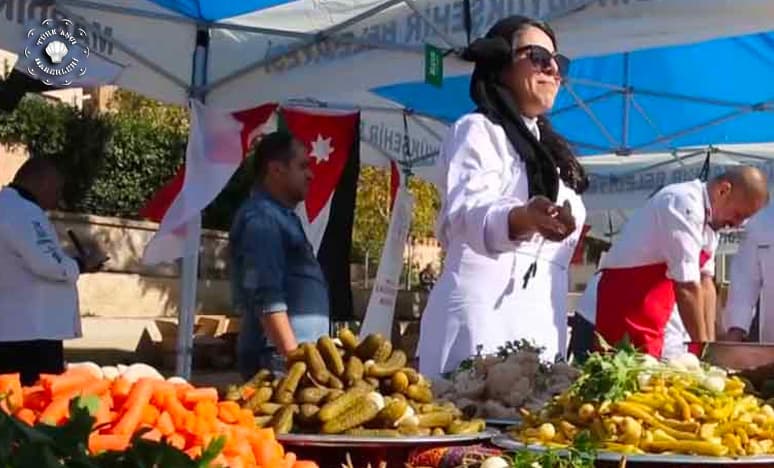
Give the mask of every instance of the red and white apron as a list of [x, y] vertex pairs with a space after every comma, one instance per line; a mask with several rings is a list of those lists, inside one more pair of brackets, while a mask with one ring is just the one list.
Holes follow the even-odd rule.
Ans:
[[[664, 332], [676, 302], [674, 290], [674, 281], [667, 277], [667, 265], [663, 263], [629, 268], [602, 269], [597, 292], [596, 330], [609, 344], [613, 345], [623, 340], [627, 336], [632, 344], [642, 351], [656, 357], [661, 357], [664, 340]], [[701, 268], [711, 257], [711, 253], [702, 249], [699, 263]]]

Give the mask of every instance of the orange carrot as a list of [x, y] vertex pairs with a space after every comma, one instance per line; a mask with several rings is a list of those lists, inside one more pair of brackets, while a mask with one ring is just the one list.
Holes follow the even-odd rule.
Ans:
[[151, 426], [155, 425], [160, 414], [160, 411], [154, 406], [150, 404], [146, 404], [142, 410], [141, 423], [147, 425]]
[[15, 415], [18, 419], [24, 422], [30, 426], [34, 426], [37, 418], [35, 413], [32, 409], [26, 408], [20, 408]]
[[175, 427], [172, 420], [171, 416], [168, 412], [164, 411], [159, 416], [156, 423], [156, 426], [163, 435], [167, 436], [175, 432]]
[[130, 436], [113, 434], [102, 434], [92, 433], [89, 437], [88, 445], [90, 453], [95, 454], [105, 451], [124, 451], [128, 446], [130, 442]]
[[99, 408], [94, 416], [95, 418], [95, 427], [100, 426], [112, 422], [111, 413], [112, 400], [109, 395], [102, 395], [100, 398], [100, 404]]
[[245, 468], [246, 465], [243, 459], [237, 456], [228, 457], [227, 455], [226, 460], [227, 466], [230, 468]]
[[192, 446], [192, 447], [186, 450], [185, 451], [185, 452], [190, 458], [195, 459], [201, 457], [203, 450], [201, 446]]
[[183, 405], [175, 396], [170, 396], [167, 400], [163, 408], [169, 413], [171, 417], [175, 427], [184, 427], [186, 418], [189, 413], [190, 413]]
[[92, 374], [74, 369], [59, 375], [41, 377], [41, 382], [43, 386], [49, 393], [53, 397], [66, 394], [70, 392], [76, 391], [97, 380]]
[[194, 388], [186, 390], [183, 395], [183, 401], [186, 405], [190, 405], [192, 406], [201, 401], [207, 401], [218, 402], [218, 396], [217, 389], [210, 387], [204, 387], [202, 388]]
[[108, 380], [96, 380], [78, 389], [77, 394], [85, 396], [92, 395], [100, 396], [105, 393], [109, 391], [111, 387], [111, 382]]
[[239, 413], [241, 409], [237, 403], [233, 401], [223, 401], [218, 403], [218, 418], [222, 421], [228, 423], [233, 423], [237, 422]]
[[255, 388], [251, 386], [246, 386], [248, 387], [244, 387], [241, 391], [241, 396], [243, 400], [248, 400], [255, 394], [256, 390]]
[[209, 401], [201, 401], [197, 402], [194, 408], [194, 413], [200, 417], [207, 421], [214, 421], [218, 416], [218, 407], [216, 403]]
[[315, 462], [307, 460], [300, 460], [295, 462], [292, 466], [292, 468], [319, 468], [319, 467]]
[[140, 379], [133, 387], [124, 405], [125, 411], [112, 431], [113, 433], [129, 435], [133, 434], [137, 429], [141, 421], [143, 414], [143, 410], [150, 401], [153, 394], [154, 381], [147, 379]]
[[132, 384], [128, 380], [123, 377], [117, 377], [113, 382], [111, 388], [111, 393], [115, 401], [115, 404], [121, 406], [130, 393], [132, 388]]
[[44, 423], [51, 425], [58, 425], [69, 417], [69, 406], [70, 400], [66, 398], [58, 398], [53, 400], [52, 400], [39, 416], [39, 420]]
[[174, 433], [166, 437], [166, 442], [170, 445], [180, 450], [185, 450], [186, 441], [185, 437], [181, 434], [177, 433]]
[[14, 373], [12, 374], [0, 374], [0, 395], [6, 395], [11, 411], [15, 410], [23, 405], [23, 392], [20, 379], [20, 373]]
[[238, 414], [238, 424], [242, 426], [251, 428], [255, 427], [255, 417], [251, 410], [247, 409], [242, 409]]
[[143, 439], [152, 441], [156, 442], [160, 442], [162, 438], [162, 436], [161, 432], [157, 429], [151, 429], [151, 430], [144, 433], [141, 437]]

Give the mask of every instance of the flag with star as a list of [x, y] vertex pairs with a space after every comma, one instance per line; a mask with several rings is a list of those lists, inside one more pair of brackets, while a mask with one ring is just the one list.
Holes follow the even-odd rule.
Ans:
[[327, 111], [316, 109], [282, 108], [277, 119], [278, 126], [287, 130], [305, 145], [314, 176], [306, 199], [296, 210], [301, 220], [308, 238], [315, 251], [329, 285], [332, 320], [351, 320], [353, 311], [350, 279], [350, 256], [357, 183], [359, 175], [359, 113]]
[[173, 179], [159, 189], [140, 212], [141, 216], [162, 223], [159, 231], [146, 248], [143, 262], [151, 264], [172, 261], [181, 257], [186, 223], [209, 204], [225, 186], [231, 176], [243, 161], [255, 139], [274, 130], [283, 129], [290, 132], [305, 145], [314, 175], [307, 198], [297, 209], [308, 239], [312, 245], [328, 282], [330, 292], [332, 320], [350, 320], [353, 314], [349, 264], [357, 182], [359, 175], [359, 113], [328, 111], [313, 109], [280, 108], [274, 103], [228, 114], [197, 103], [192, 106], [192, 123], [186, 162]]

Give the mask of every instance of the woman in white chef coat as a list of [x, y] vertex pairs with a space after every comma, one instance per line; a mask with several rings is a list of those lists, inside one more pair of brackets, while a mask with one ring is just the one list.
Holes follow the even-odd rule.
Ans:
[[418, 354], [421, 373], [433, 377], [456, 369], [460, 362], [476, 353], [479, 346], [488, 353], [509, 341], [528, 339], [545, 348], [546, 359], [566, 354], [568, 267], [585, 218], [585, 210], [579, 195], [587, 186], [587, 177], [564, 139], [553, 130], [544, 115], [552, 107], [569, 60], [556, 53], [555, 35], [547, 24], [517, 15], [498, 22], [486, 35], [467, 48], [463, 57], [476, 63], [469, 92], [478, 109], [454, 122], [442, 145], [438, 165], [445, 176], [440, 186], [442, 205], [436, 232], [446, 252], [444, 269], [429, 298], [422, 318]]

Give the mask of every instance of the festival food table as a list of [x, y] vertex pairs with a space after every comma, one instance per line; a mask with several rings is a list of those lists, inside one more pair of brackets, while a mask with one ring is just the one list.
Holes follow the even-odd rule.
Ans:
[[[335, 338], [325, 336], [315, 343], [304, 343], [288, 359], [286, 372], [259, 371], [250, 381], [223, 389], [198, 388], [178, 378], [166, 378], [148, 365], [101, 367], [91, 363], [71, 364], [63, 375], [44, 375], [34, 387], [21, 387], [17, 375], [0, 375], [1, 408], [0, 437], [12, 437], [14, 449], [0, 453], [0, 461], [10, 467], [33, 465], [9, 461], [2, 457], [40, 456], [41, 450], [19, 449], [54, 435], [75, 446], [63, 451], [52, 443], [49, 449], [55, 461], [75, 456], [88, 458], [90, 465], [32, 463], [37, 466], [115, 466], [115, 460], [141, 456], [176, 457], [177, 462], [158, 466], [215, 466], [281, 468], [339, 467], [349, 458], [353, 468], [370, 466], [501, 468], [544, 466], [567, 468], [629, 466], [655, 467], [698, 466], [774, 466], [774, 409], [759, 398], [772, 379], [769, 365], [746, 374], [757, 387], [758, 394], [741, 378], [689, 355], [663, 363], [625, 347], [593, 355], [582, 368], [538, 362], [539, 350], [524, 343], [508, 343], [494, 356], [475, 356], [445, 381], [431, 382], [407, 365], [406, 355], [378, 334], [359, 338], [345, 328]], [[113, 465], [99, 465], [113, 456]]]

